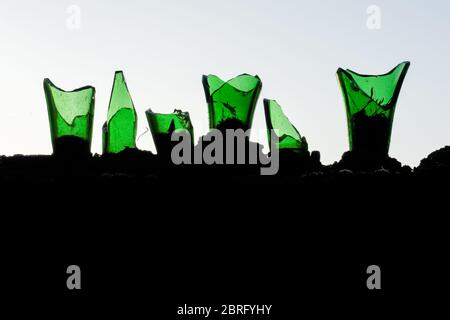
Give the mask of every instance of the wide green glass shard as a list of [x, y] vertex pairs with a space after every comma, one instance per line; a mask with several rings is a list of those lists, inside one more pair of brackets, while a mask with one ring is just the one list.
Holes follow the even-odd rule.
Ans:
[[85, 155], [90, 154], [90, 150], [92, 135], [92, 130], [95, 102], [95, 88], [88, 86], [68, 92], [56, 87], [49, 79], [45, 79], [43, 84], [47, 105], [53, 149], [54, 155]]
[[269, 144], [271, 146], [272, 134], [276, 134], [278, 138], [277, 149], [290, 151], [299, 153], [308, 151], [308, 145], [306, 139], [302, 137], [296, 128], [292, 124], [284, 113], [280, 105], [274, 100], [264, 99], [264, 104], [265, 114], [268, 132]]
[[118, 153], [128, 148], [137, 148], [135, 143], [137, 128], [137, 116], [132, 99], [129, 93], [127, 85], [122, 71], [116, 71], [108, 110], [107, 120], [103, 126], [103, 153]]
[[191, 138], [191, 143], [193, 144], [194, 135], [193, 128], [189, 114], [190, 113], [175, 109], [173, 113], [169, 114], [154, 113], [151, 109], [146, 111], [146, 115], [158, 154], [161, 155], [170, 155], [174, 145], [178, 143], [177, 141], [171, 141], [172, 134], [175, 132], [185, 131], [189, 133]]
[[223, 131], [227, 129], [241, 129], [246, 130], [251, 128], [255, 107], [262, 87], [262, 83], [259, 77], [243, 74], [226, 82], [214, 75], [203, 76], [203, 83], [208, 107], [210, 128], [214, 128]]
[[347, 118], [350, 150], [357, 153], [379, 157], [383, 157], [388, 156], [392, 128], [392, 124], [396, 105], [403, 81], [411, 62], [403, 62], [389, 72], [383, 75], [362, 75], [349, 70], [338, 69], [337, 74], [343, 94], [345, 104], [347, 113]]

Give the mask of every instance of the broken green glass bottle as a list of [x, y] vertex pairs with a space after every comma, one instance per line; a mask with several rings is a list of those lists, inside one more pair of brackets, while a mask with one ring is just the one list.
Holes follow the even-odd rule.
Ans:
[[118, 153], [128, 148], [132, 149], [136, 148], [137, 116], [132, 99], [129, 93], [127, 85], [122, 71], [116, 71], [108, 109], [107, 120], [103, 126], [103, 153]]
[[242, 129], [245, 131], [251, 128], [255, 108], [262, 86], [262, 82], [258, 76], [253, 76], [246, 74], [242, 74], [226, 82], [214, 75], [203, 76], [203, 84], [207, 101], [209, 114], [209, 120], [210, 128], [215, 128], [223, 132], [227, 129]]
[[90, 155], [90, 151], [92, 135], [92, 130], [95, 102], [95, 88], [88, 86], [77, 89], [73, 91], [65, 91], [55, 86], [49, 79], [45, 79], [43, 83], [49, 118], [50, 127], [53, 150], [53, 155], [82, 156]]
[[389, 72], [383, 75], [362, 75], [349, 70], [338, 69], [337, 74], [343, 95], [346, 108], [350, 149], [352, 152], [366, 156], [372, 156], [376, 158], [382, 158], [388, 156], [393, 121], [395, 108], [403, 82], [411, 62], [403, 62]]
[[308, 152], [308, 145], [305, 137], [302, 137], [296, 128], [292, 124], [284, 113], [280, 105], [274, 100], [264, 99], [264, 106], [266, 121], [268, 132], [269, 145], [271, 145], [272, 138], [272, 134], [277, 135], [278, 142], [276, 145], [277, 149], [281, 151], [290, 151], [296, 153], [303, 153]]
[[187, 131], [190, 135], [192, 145], [193, 143], [194, 135], [193, 128], [189, 114], [190, 113], [175, 109], [173, 113], [169, 114], [154, 113], [151, 109], [147, 109], [146, 115], [153, 138], [158, 155], [166, 156], [171, 154], [172, 148], [179, 142], [171, 140], [173, 132]]

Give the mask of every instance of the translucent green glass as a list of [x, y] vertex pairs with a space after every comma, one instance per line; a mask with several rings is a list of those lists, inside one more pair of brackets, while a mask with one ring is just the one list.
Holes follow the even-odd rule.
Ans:
[[103, 153], [118, 153], [128, 148], [136, 148], [135, 139], [136, 141], [137, 123], [137, 115], [122, 71], [116, 71], [108, 111], [107, 120], [103, 126]]
[[44, 89], [47, 105], [53, 149], [53, 154], [81, 154], [90, 153], [90, 149], [92, 136], [92, 130], [95, 102], [95, 88], [88, 86], [68, 92], [57, 87], [48, 79], [44, 79]]
[[173, 113], [169, 114], [154, 113], [150, 109], [146, 111], [146, 115], [158, 154], [161, 155], [170, 155], [173, 146], [179, 142], [172, 142], [171, 139], [173, 132], [186, 131], [190, 133], [191, 141], [193, 144], [194, 135], [192, 123], [188, 112], [184, 112], [175, 109]]
[[347, 115], [350, 150], [354, 152], [378, 156], [383, 157], [388, 155], [394, 114], [396, 105], [403, 81], [405, 77], [410, 64], [409, 62], [403, 62], [386, 74], [382, 75], [362, 75], [349, 70], [338, 69], [337, 74], [343, 94]]
[[210, 127], [224, 131], [226, 129], [241, 129], [246, 130], [251, 128], [255, 107], [262, 87], [262, 83], [258, 76], [252, 76], [247, 74], [243, 74], [226, 82], [214, 75], [203, 76], [203, 84], [209, 111], [209, 119]]
[[299, 153], [308, 151], [308, 145], [306, 139], [302, 137], [296, 128], [292, 124], [284, 113], [280, 105], [274, 100], [264, 99], [264, 104], [265, 114], [268, 132], [269, 145], [271, 145], [272, 134], [276, 134], [278, 138], [277, 149], [282, 150], [286, 150]]

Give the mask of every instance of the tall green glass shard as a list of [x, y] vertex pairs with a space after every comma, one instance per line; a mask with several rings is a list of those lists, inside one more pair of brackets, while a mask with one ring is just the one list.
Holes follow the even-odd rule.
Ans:
[[118, 153], [128, 148], [136, 148], [137, 116], [132, 99], [129, 93], [127, 85], [122, 71], [116, 71], [107, 116], [107, 120], [103, 126], [103, 153]]
[[193, 145], [194, 137], [193, 127], [190, 118], [189, 114], [190, 113], [175, 109], [173, 113], [169, 114], [154, 113], [150, 108], [146, 113], [147, 118], [153, 138], [157, 151], [158, 155], [166, 156], [171, 154], [173, 146], [179, 142], [171, 142], [172, 133], [177, 132], [184, 131], [190, 134], [191, 142]]
[[49, 118], [53, 150], [53, 155], [69, 155], [67, 156], [89, 155], [92, 136], [92, 130], [95, 102], [95, 88], [88, 86], [77, 89], [69, 92], [56, 87], [49, 79], [45, 79], [43, 83]]
[[403, 62], [389, 72], [383, 75], [362, 75], [349, 70], [338, 69], [337, 74], [343, 94], [347, 114], [347, 118], [350, 150], [356, 153], [373, 156], [379, 158], [388, 156], [394, 114], [396, 105], [403, 81], [410, 65], [410, 62]]
[[292, 124], [284, 113], [280, 105], [274, 100], [264, 99], [264, 104], [265, 114], [268, 132], [269, 144], [271, 146], [272, 134], [276, 135], [278, 139], [277, 148], [279, 150], [291, 151], [297, 153], [308, 152], [308, 145], [305, 137], [302, 137], [296, 128]]
[[246, 74], [242, 74], [226, 82], [214, 75], [203, 76], [203, 84], [209, 111], [209, 120], [210, 128], [214, 128], [223, 131], [227, 129], [240, 129], [247, 130], [251, 128], [255, 107], [262, 87], [262, 83], [259, 77]]

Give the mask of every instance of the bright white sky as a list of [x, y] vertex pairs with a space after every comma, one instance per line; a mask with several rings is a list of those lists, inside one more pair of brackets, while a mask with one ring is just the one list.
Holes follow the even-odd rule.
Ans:
[[[258, 74], [264, 83], [254, 120], [255, 138], [266, 143], [262, 98], [276, 99], [299, 131], [306, 137], [312, 150], [321, 150], [323, 162], [330, 163], [338, 159], [348, 147], [345, 111], [335, 72], [338, 67], [349, 68], [361, 73], [375, 74], [384, 73], [404, 60], [410, 60], [412, 65], [404, 83], [397, 107], [390, 154], [403, 162], [415, 166], [424, 156], [450, 142], [450, 95], [449, 64], [450, 2], [445, 0], [419, 1], [393, 0], [324, 0], [320, 1], [284, 0], [195, 0], [97, 1], [77, 0], [0, 0], [0, 155], [51, 153], [50, 135], [42, 81], [47, 76], [58, 86], [68, 91], [88, 84], [97, 88], [93, 151], [101, 152], [101, 127], [106, 118], [109, 97], [115, 70], [123, 70], [139, 116], [138, 135], [146, 130], [145, 110], [151, 108], [156, 112], [171, 112], [175, 107], [190, 112], [197, 137], [206, 132], [208, 124], [207, 108], [201, 81], [202, 74], [216, 74], [224, 79], [243, 73]], [[374, 4], [381, 8], [381, 30], [370, 30], [367, 26], [367, 8]], [[77, 5], [81, 10], [80, 29], [71, 29], [67, 24], [69, 5]], [[154, 150], [151, 134], [145, 134], [137, 143], [140, 148]]]

